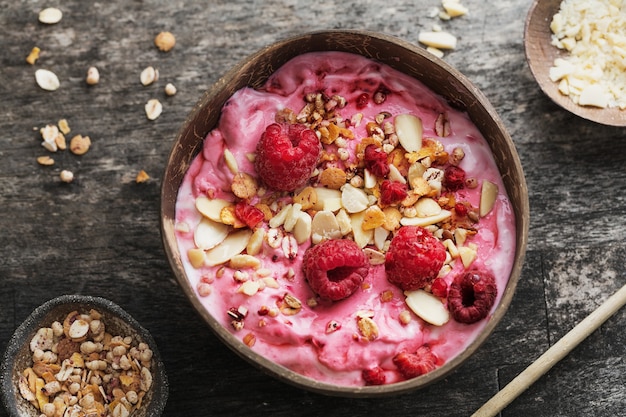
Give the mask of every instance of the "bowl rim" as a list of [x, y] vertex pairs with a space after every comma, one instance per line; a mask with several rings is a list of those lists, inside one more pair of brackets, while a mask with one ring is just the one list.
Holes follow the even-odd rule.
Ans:
[[[499, 116], [484, 94], [465, 76], [449, 64], [429, 53], [424, 49], [401, 39], [377, 32], [358, 30], [320, 30], [285, 38], [261, 49], [240, 61], [205, 92], [198, 101], [179, 130], [169, 155], [161, 186], [160, 229], [165, 253], [178, 282], [190, 303], [219, 339], [229, 348], [252, 365], [286, 383], [320, 394], [347, 397], [379, 397], [400, 394], [422, 388], [443, 378], [458, 367], [481, 346], [492, 332], [510, 305], [523, 266], [527, 243], [529, 216], [528, 191], [520, 160], [513, 142]], [[198, 132], [195, 124], [212, 120], [214, 127], [224, 102], [235, 91], [225, 92], [231, 84], [255, 87], [265, 80], [254, 80], [255, 73], [266, 54], [276, 54], [303, 41], [307, 47], [281, 57], [279, 65], [268, 69], [272, 72], [293, 57], [307, 52], [338, 50], [360, 54], [376, 61], [382, 61], [396, 69], [393, 59], [363, 53], [377, 48], [371, 45], [380, 44], [386, 48], [402, 51], [417, 60], [427, 60], [441, 69], [452, 89], [460, 89], [471, 98], [465, 103], [455, 103], [457, 97], [443, 96], [453, 105], [461, 105], [471, 115], [471, 110], [487, 113], [506, 147], [506, 161], [497, 164], [511, 200], [515, 191], [519, 204], [514, 205], [516, 220], [516, 253], [509, 280], [498, 305], [481, 333], [463, 352], [442, 366], [424, 375], [405, 381], [377, 386], [344, 386], [321, 382], [297, 373], [273, 362], [252, 350], [223, 327], [202, 305], [186, 277], [177, 246], [174, 228], [174, 214], [177, 193], [189, 163], [174, 166], [174, 160], [177, 153], [192, 151], [191, 160], [199, 151], [208, 131]], [[217, 114], [207, 114], [206, 104], [218, 98], [220, 94], [227, 97], [216, 102]], [[344, 36], [358, 37], [362, 42], [358, 47], [341, 43]], [[192, 148], [183, 149], [183, 141], [189, 134], [197, 141]], [[471, 117], [473, 122], [485, 136], [493, 153], [493, 145], [484, 131], [486, 127]], [[328, 46], [324, 49], [311, 48], [310, 44], [317, 41]], [[438, 88], [412, 75], [438, 94], [442, 95]]]
[[157, 346], [150, 332], [145, 328], [133, 317], [118, 305], [112, 301], [101, 297], [75, 294], [67, 294], [56, 297], [45, 302], [34, 309], [17, 328], [8, 342], [0, 367], [0, 388], [2, 392], [2, 399], [9, 414], [16, 417], [22, 416], [18, 409], [16, 400], [20, 395], [14, 383], [15, 372], [21, 372], [15, 369], [19, 353], [30, 340], [39, 328], [44, 325], [43, 321], [55, 310], [71, 305], [86, 306], [97, 309], [101, 314], [111, 314], [134, 330], [142, 341], [147, 344], [153, 352], [153, 368], [151, 372], [153, 376], [153, 384], [151, 389], [155, 389], [149, 404], [150, 409], [150, 415], [162, 415], [169, 395], [169, 382], [165, 371], [165, 367]]

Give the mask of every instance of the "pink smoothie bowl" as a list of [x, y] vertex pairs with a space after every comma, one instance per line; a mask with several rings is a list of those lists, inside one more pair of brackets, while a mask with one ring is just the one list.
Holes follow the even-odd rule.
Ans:
[[[479, 349], [506, 313], [513, 297], [522, 269], [527, 243], [529, 216], [528, 190], [519, 157], [514, 144], [498, 114], [483, 93], [455, 68], [416, 45], [384, 34], [349, 30], [330, 30], [304, 34], [277, 42], [264, 48], [240, 62], [215, 83], [198, 101], [180, 130], [170, 153], [162, 183], [161, 206], [161, 234], [168, 260], [180, 287], [196, 310], [219, 340], [245, 360], [283, 382], [321, 394], [348, 397], [377, 397], [399, 394], [422, 388], [450, 374]], [[256, 352], [239, 339], [207, 310], [190, 281], [184, 266], [185, 253], [181, 253], [176, 235], [176, 202], [181, 185], [195, 156], [201, 152], [206, 135], [217, 126], [223, 106], [234, 93], [244, 87], [259, 88], [275, 70], [291, 59], [305, 52], [342, 51], [360, 55], [387, 65], [398, 71], [416, 79], [443, 98], [453, 107], [465, 112], [487, 141], [504, 184], [515, 218], [515, 250], [511, 272], [506, 285], [501, 292], [490, 319], [475, 338], [463, 351], [432, 371], [414, 378], [384, 385], [347, 386], [323, 382], [304, 376], [272, 361]]]

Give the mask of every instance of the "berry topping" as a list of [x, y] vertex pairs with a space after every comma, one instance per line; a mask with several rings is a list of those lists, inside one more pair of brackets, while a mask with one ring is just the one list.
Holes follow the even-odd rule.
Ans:
[[442, 243], [427, 230], [418, 226], [405, 226], [400, 228], [392, 240], [388, 251], [386, 255], [385, 268], [389, 281], [404, 290], [415, 290], [423, 288], [435, 279], [446, 258], [446, 250]]
[[436, 296], [442, 298], [446, 298], [448, 293], [448, 288], [447, 284], [444, 279], [440, 278], [435, 278], [432, 283], [431, 288], [431, 293]]
[[454, 207], [455, 212], [457, 216], [462, 217], [468, 216], [467, 215], [469, 210], [468, 205], [461, 203], [456, 203]]
[[264, 219], [264, 213], [259, 209], [253, 206], [248, 204], [244, 201], [241, 201], [235, 205], [235, 213], [236, 217], [244, 223], [250, 228], [253, 228], [260, 222]]
[[367, 93], [363, 93], [359, 95], [356, 100], [356, 105], [357, 109], [362, 109], [367, 106], [367, 105], [369, 101], [369, 96]]
[[292, 191], [306, 183], [316, 166], [321, 149], [320, 141], [312, 130], [301, 124], [281, 124], [275, 123], [268, 126], [257, 144], [256, 151], [255, 167], [259, 176], [268, 187], [281, 191]]
[[303, 260], [303, 272], [312, 290], [322, 298], [336, 301], [346, 298], [354, 293], [361, 285], [369, 272], [369, 264], [367, 258], [361, 249], [354, 241], [345, 239], [330, 239], [310, 248], [305, 252]]
[[431, 350], [429, 346], [423, 345], [414, 353], [402, 352], [393, 357], [393, 362], [396, 366], [404, 378], [410, 379], [427, 373], [435, 369], [438, 359], [436, 355]]
[[397, 181], [385, 180], [381, 183], [380, 190], [380, 203], [383, 205], [390, 205], [398, 203], [408, 196], [407, 188], [406, 184]]
[[386, 381], [386, 377], [382, 368], [378, 366], [368, 369], [364, 369], [362, 372], [362, 377], [366, 384], [367, 385], [383, 385]]
[[444, 179], [443, 183], [446, 188], [450, 191], [455, 191], [463, 188], [465, 184], [466, 174], [463, 169], [456, 166], [450, 166], [445, 169], [444, 174]]
[[454, 319], [459, 322], [469, 324], [474, 323], [485, 318], [488, 314], [495, 301], [497, 290], [494, 277], [491, 273], [486, 271], [471, 270], [457, 276], [451, 284], [448, 293], [448, 307]]
[[387, 176], [390, 170], [389, 165], [387, 161], [387, 154], [380, 148], [375, 145], [368, 145], [365, 150], [364, 155], [364, 162], [365, 166], [370, 172], [378, 177], [383, 178]]

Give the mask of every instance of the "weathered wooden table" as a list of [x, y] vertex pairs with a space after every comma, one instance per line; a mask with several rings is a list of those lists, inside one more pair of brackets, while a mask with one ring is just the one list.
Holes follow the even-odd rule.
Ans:
[[[15, 328], [37, 305], [60, 294], [77, 293], [108, 297], [135, 316], [154, 335], [165, 362], [171, 386], [166, 416], [243, 415], [397, 415], [468, 416], [626, 281], [626, 130], [594, 124], [563, 112], [544, 96], [530, 75], [523, 51], [523, 24], [531, 0], [493, 1], [464, 0], [471, 13], [448, 22], [430, 16], [431, 9], [441, 7], [438, 0], [349, 1], [341, 4], [298, 1], [179, 1], [147, 0], [91, 2], [75, 0], [45, 2], [0, 0], [0, 351], [4, 349]], [[352, 28], [380, 31], [417, 44], [418, 31], [431, 29], [435, 23], [458, 36], [458, 47], [444, 57], [480, 87], [501, 115], [519, 151], [530, 189], [531, 222], [528, 251], [524, 270], [511, 308], [492, 336], [467, 363], [444, 380], [417, 392], [392, 398], [363, 400], [331, 398], [305, 392], [269, 378], [237, 357], [216, 339], [182, 295], [165, 258], [159, 231], [159, 188], [165, 162], [179, 127], [202, 92], [243, 57], [283, 37], [317, 29]], [[619, 312], [501, 413], [505, 416], [626, 416], [625, 310]], [[40, 166], [35, 158], [45, 154], [37, 128], [67, 118], [73, 133], [91, 136], [92, 148], [83, 156], [57, 151], [54, 166]], [[42, 67], [58, 73], [62, 86], [55, 92], [45, 92], [35, 84], [34, 71]], [[59, 5], [65, 16], [57, 25], [40, 25], [37, 12], [50, 5]], [[154, 36], [164, 29], [176, 34], [177, 46], [168, 53], [159, 52], [153, 45]], [[153, 122], [146, 118], [143, 105], [153, 97], [163, 102], [163, 114]], [[160, 79], [146, 88], [139, 81], [139, 73], [150, 64], [160, 71]], [[102, 78], [96, 86], [87, 86], [83, 78], [89, 66], [98, 66]], [[33, 67], [24, 60], [34, 46], [41, 48], [40, 58]], [[59, 181], [60, 170], [72, 170], [76, 179], [70, 184]], [[169, 81], [179, 89], [177, 95], [167, 98], [162, 89]], [[150, 175], [148, 182], [136, 183], [135, 177], [141, 169]]]

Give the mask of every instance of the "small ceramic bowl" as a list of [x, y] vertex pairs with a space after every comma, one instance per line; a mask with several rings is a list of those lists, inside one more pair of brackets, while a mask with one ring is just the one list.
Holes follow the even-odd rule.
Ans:
[[105, 330], [113, 336], [132, 336], [134, 346], [141, 342], [146, 343], [153, 352], [151, 370], [152, 376], [152, 385], [143, 398], [141, 407], [133, 413], [132, 417], [158, 416], [162, 414], [168, 395], [168, 380], [156, 345], [150, 333], [125, 311], [113, 302], [102, 298], [80, 295], [65, 295], [53, 299], [36, 308], [31, 314], [17, 329], [9, 342], [3, 358], [0, 379], [0, 386], [3, 401], [10, 415], [14, 417], [38, 417], [42, 414], [31, 404], [23, 398], [18, 387], [20, 376], [25, 369], [32, 366], [32, 353], [30, 349], [30, 342], [41, 327], [50, 327], [54, 321], [62, 322], [67, 315], [72, 312], [87, 313], [93, 308], [102, 315], [102, 320], [105, 325]]
[[[178, 135], [169, 158], [162, 184], [161, 209], [162, 236], [166, 253], [179, 284], [191, 303], [217, 336], [231, 349], [254, 365], [283, 381], [311, 391], [335, 396], [364, 397], [382, 396], [415, 390], [442, 378], [463, 363], [487, 338], [504, 315], [511, 301], [521, 270], [526, 247], [529, 214], [528, 193], [519, 158], [514, 145], [497, 113], [485, 97], [466, 77], [446, 63], [413, 44], [383, 34], [361, 31], [333, 30], [306, 34], [278, 42], [263, 49], [238, 64], [208, 90], [194, 108]], [[340, 51], [354, 53], [386, 64], [421, 81], [432, 90], [445, 98], [454, 106], [466, 111], [488, 141], [502, 176], [516, 216], [517, 240], [515, 260], [509, 280], [500, 302], [486, 327], [464, 352], [436, 370], [408, 381], [378, 386], [347, 387], [312, 380], [275, 363], [256, 353], [237, 339], [214, 318], [204, 307], [186, 276], [175, 233], [175, 213], [178, 190], [193, 159], [202, 149], [204, 137], [216, 126], [223, 105], [232, 94], [245, 86], [260, 87], [275, 70], [295, 56], [313, 51]]]

